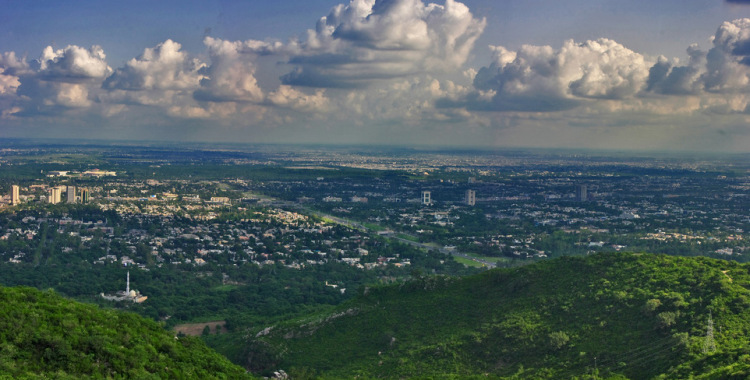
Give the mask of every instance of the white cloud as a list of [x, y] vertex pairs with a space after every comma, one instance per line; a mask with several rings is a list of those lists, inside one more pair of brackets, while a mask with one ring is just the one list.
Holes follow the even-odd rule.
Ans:
[[159, 107], [168, 107], [175, 104], [183, 104], [187, 102], [192, 102], [191, 92], [179, 90], [142, 90], [138, 91], [130, 90], [121, 90], [117, 89], [107, 91], [98, 95], [98, 100], [103, 103], [112, 104], [139, 105]]
[[21, 58], [18, 58], [15, 53], [16, 52], [11, 51], [0, 54], [0, 67], [4, 70], [6, 75], [21, 75], [31, 73], [32, 71], [25, 57]]
[[14, 75], [6, 75], [7, 70], [0, 67], [0, 95], [11, 94], [15, 94], [16, 91], [20, 84], [19, 77]]
[[[660, 136], [655, 145], [668, 144], [670, 133], [700, 136], [735, 122], [733, 132], [742, 135], [750, 108], [750, 18], [723, 23], [715, 33], [709, 51], [692, 44], [687, 50], [688, 60], [663, 57], [649, 59], [615, 41], [605, 38], [580, 42], [568, 40], [558, 47], [525, 45], [513, 50], [500, 46], [490, 46], [492, 60], [479, 70], [465, 67], [477, 39], [485, 27], [485, 20], [472, 14], [464, 4], [451, 0], [437, 4], [424, 0], [349, 0], [336, 6], [305, 35], [287, 42], [250, 40], [236, 41], [207, 37], [202, 41], [206, 50], [188, 53], [178, 43], [168, 39], [112, 70], [101, 47], [82, 48], [73, 44], [62, 49], [45, 48], [39, 59], [32, 62], [9, 51], [0, 55], [0, 109], [4, 121], [38, 116], [49, 121], [90, 120], [103, 117], [126, 133], [130, 125], [150, 125], [207, 134], [216, 129], [233, 132], [232, 136], [277, 134], [279, 140], [301, 138], [378, 141], [421, 141], [425, 135], [437, 142], [504, 143], [530, 144], [540, 141], [540, 145], [611, 144], [612, 135], [623, 137], [631, 130], [643, 135], [628, 139], [633, 143], [648, 143], [649, 136]], [[274, 78], [286, 71], [277, 84], [261, 75]]]
[[23, 60], [17, 58], [12, 52], [3, 54], [0, 65], [5, 66], [3, 75], [8, 72], [12, 73], [10, 90], [16, 95], [9, 104], [16, 110], [15, 114], [21, 116], [34, 116], [38, 114], [56, 114], [72, 108], [85, 108], [92, 105], [91, 92], [97, 90], [101, 81], [113, 70], [107, 65], [105, 53], [101, 47], [95, 45], [88, 49], [74, 45], [70, 45], [62, 49], [53, 49], [50, 45], [45, 48], [33, 67]]
[[706, 91], [719, 92], [744, 91], [750, 90], [750, 19], [745, 18], [722, 23], [713, 38], [713, 46], [709, 51], [706, 57], [706, 72], [702, 77]]
[[695, 43], [686, 49], [689, 59], [688, 65], [680, 66], [678, 61], [672, 62], [661, 56], [649, 71], [649, 77], [646, 91], [670, 95], [680, 95], [697, 94], [703, 90], [703, 85], [700, 79], [705, 72], [706, 56], [705, 52], [701, 51]]
[[359, 89], [345, 91], [346, 95], [336, 99], [336, 109], [340, 110], [334, 117], [344, 120], [356, 119], [358, 123], [363, 124], [374, 123], [379, 124], [385, 122], [395, 125], [410, 126], [429, 124], [433, 122], [456, 121], [476, 121], [480, 116], [467, 114], [464, 110], [445, 108], [435, 108], [435, 98], [457, 99], [465, 95], [471, 90], [467, 87], [449, 80], [442, 80], [429, 76], [416, 76], [411, 78], [374, 84], [365, 90]]
[[225, 101], [238, 102], [261, 102], [265, 96], [255, 77], [255, 66], [253, 60], [255, 50], [271, 49], [273, 46], [257, 41], [228, 41], [206, 37], [203, 42], [207, 47], [211, 63], [200, 72], [206, 76], [200, 81], [201, 89], [195, 93], [196, 100], [219, 102]]
[[20, 84], [20, 76], [31, 72], [29, 65], [24, 58], [18, 58], [13, 51], [0, 54], [0, 96], [5, 95], [11, 95], [15, 93]]
[[56, 50], [49, 46], [45, 48], [39, 60], [39, 74], [45, 81], [66, 82], [79, 82], [82, 80], [102, 78], [110, 73], [111, 69], [106, 62], [106, 55], [101, 47], [95, 45], [88, 49], [73, 45], [70, 45], [65, 48]]
[[207, 110], [201, 107], [191, 106], [173, 106], [168, 108], [168, 113], [172, 116], [184, 118], [207, 118], [211, 117], [211, 113]]
[[476, 40], [485, 28], [485, 19], [475, 19], [464, 4], [451, 0], [447, 0], [444, 6], [432, 3], [425, 4], [420, 0], [351, 0], [349, 4], [340, 4], [333, 8], [329, 15], [320, 19], [315, 30], [309, 30], [306, 40], [300, 43], [293, 42], [287, 51], [294, 52], [289, 62], [297, 67], [281, 79], [286, 84], [319, 87], [356, 87], [366, 85], [378, 80], [400, 78], [424, 72], [444, 72], [457, 69], [466, 62]]
[[695, 43], [686, 50], [690, 61], [685, 65], [680, 66], [678, 61], [672, 62], [661, 56], [657, 63], [651, 68], [647, 91], [656, 93], [670, 95], [680, 95], [708, 93], [723, 94], [730, 94], [750, 91], [750, 19], [739, 19], [722, 23], [712, 38], [712, 48], [707, 52], [701, 51]]
[[141, 55], [128, 61], [125, 66], [118, 69], [104, 81], [103, 87], [107, 89], [136, 90], [185, 90], [198, 88], [200, 80], [204, 77], [198, 72], [205, 65], [196, 59], [190, 59], [187, 53], [182, 51], [180, 44], [169, 39], [152, 48], [146, 48]]
[[282, 85], [275, 91], [271, 92], [268, 96], [268, 101], [275, 106], [290, 108], [296, 110], [310, 112], [327, 112], [330, 108], [330, 104], [329, 100], [325, 95], [325, 89], [317, 89], [314, 94], [307, 94], [290, 86]]
[[88, 89], [86, 85], [73, 83], [61, 83], [57, 89], [55, 97], [55, 104], [67, 107], [87, 107], [92, 104], [88, 97]]
[[[604, 38], [578, 43], [568, 39], [558, 51], [549, 46], [524, 45], [516, 52], [497, 46], [493, 46], [494, 59], [490, 66], [481, 68], [474, 78], [474, 84], [477, 90], [485, 92], [476, 92], [468, 102], [476, 102], [475, 107], [495, 110], [547, 111], [567, 109], [578, 106], [592, 99], [622, 99], [634, 96], [644, 87], [648, 76], [650, 65], [642, 55], [628, 49], [615, 41]], [[491, 104], [481, 104], [480, 98], [486, 97], [487, 92], [491, 92], [493, 99]]]

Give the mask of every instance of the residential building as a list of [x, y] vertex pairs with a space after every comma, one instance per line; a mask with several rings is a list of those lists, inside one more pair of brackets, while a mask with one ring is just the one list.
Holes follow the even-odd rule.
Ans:
[[421, 197], [423, 206], [424, 205], [430, 205], [432, 204], [431, 197], [431, 192], [429, 191], [422, 191], [422, 197]]
[[76, 203], [76, 187], [74, 186], [67, 186], [66, 195], [66, 203]]
[[12, 185], [11, 188], [11, 205], [16, 205], [20, 204], [20, 187], [17, 185]]
[[465, 201], [468, 206], [474, 206], [476, 202], [476, 194], [475, 190], [470, 189], [466, 191], [465, 196]]

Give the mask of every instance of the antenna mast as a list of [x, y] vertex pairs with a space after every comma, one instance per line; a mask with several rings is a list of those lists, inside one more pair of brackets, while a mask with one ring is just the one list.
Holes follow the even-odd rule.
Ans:
[[703, 349], [703, 353], [711, 353], [716, 351], [716, 346], [714, 338], [714, 329], [713, 322], [711, 314], [709, 314], [709, 318], [707, 324], [707, 331]]

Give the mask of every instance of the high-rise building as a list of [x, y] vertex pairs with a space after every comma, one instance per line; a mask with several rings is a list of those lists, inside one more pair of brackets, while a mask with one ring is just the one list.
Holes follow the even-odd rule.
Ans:
[[430, 205], [432, 204], [431, 197], [431, 192], [429, 191], [422, 191], [422, 204], [425, 205]]
[[67, 186], [66, 195], [66, 202], [69, 203], [76, 203], [76, 187], [74, 186]]
[[49, 189], [48, 203], [52, 204], [56, 204], [61, 202], [61, 197], [62, 189], [58, 186], [59, 187], [54, 187]]
[[16, 205], [20, 204], [20, 187], [17, 185], [12, 185], [11, 188], [11, 205]]
[[474, 206], [476, 202], [476, 194], [475, 190], [468, 189], [465, 193], [465, 203], [469, 206]]
[[85, 188], [81, 188], [80, 192], [81, 194], [81, 203], [85, 204], [89, 203], [90, 199], [90, 194], [89, 190]]
[[586, 185], [580, 184], [576, 186], [576, 200], [581, 202], [586, 201], [588, 200], [587, 187]]

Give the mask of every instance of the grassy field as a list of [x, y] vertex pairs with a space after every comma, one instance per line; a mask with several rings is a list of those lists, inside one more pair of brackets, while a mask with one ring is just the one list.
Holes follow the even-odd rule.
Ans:
[[415, 242], [419, 242], [419, 240], [418, 238], [414, 236], [401, 233], [396, 234], [397, 237], [403, 239]]
[[373, 223], [362, 223], [362, 225], [369, 229], [377, 232], [381, 231], [386, 230], [386, 228], [380, 225]]
[[483, 267], [483, 264], [473, 260], [464, 258], [459, 256], [454, 256], [455, 261], [470, 267]]
[[485, 256], [478, 255], [474, 253], [470, 252], [461, 252], [462, 254], [473, 257], [477, 259], [495, 263], [511, 261], [511, 259], [503, 257]]
[[227, 284], [226, 285], [222, 285], [213, 287], [214, 290], [226, 292], [234, 289], [238, 287], [237, 285]]

